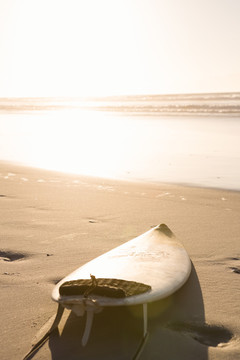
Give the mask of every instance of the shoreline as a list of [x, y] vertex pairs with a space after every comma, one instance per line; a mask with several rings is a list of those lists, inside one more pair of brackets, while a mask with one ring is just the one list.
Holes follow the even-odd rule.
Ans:
[[[159, 353], [166, 360], [176, 358], [183, 360], [198, 358], [202, 360], [228, 359], [235, 360], [240, 352], [239, 299], [240, 295], [239, 282], [240, 261], [239, 236], [240, 192], [236, 191], [197, 187], [190, 187], [174, 184], [155, 184], [96, 178], [8, 164], [0, 162], [0, 213], [1, 239], [0, 271], [2, 320], [2, 331], [0, 339], [0, 357], [4, 360], [22, 358], [30, 348], [32, 339], [43, 326], [56, 313], [56, 305], [51, 299], [51, 293], [55, 283], [84, 263], [137, 236], [160, 223], [166, 223], [176, 236], [181, 240], [191, 259], [193, 267], [190, 281], [170, 299], [149, 306], [149, 320], [150, 336], [140, 359], [158, 359]], [[124, 352], [132, 353], [140, 338], [141, 319], [129, 314], [127, 309], [120, 309], [115, 313], [110, 309], [96, 316], [96, 325], [89, 346], [83, 350], [79, 345], [80, 334], [84, 321], [68, 314], [59, 328], [59, 334], [46, 343], [33, 359], [80, 359], [93, 358], [96, 350], [98, 359], [111, 359], [116, 352], [120, 359], [125, 359]], [[114, 319], [117, 319], [118, 331], [112, 328]], [[126, 333], [128, 338], [118, 339]], [[106, 325], [106, 330], [102, 329], [103, 321]], [[106, 347], [106, 338], [110, 346]]]
[[26, 171], [30, 170], [37, 171], [48, 174], [52, 173], [52, 175], [60, 176], [64, 176], [75, 177], [86, 179], [90, 181], [103, 182], [109, 182], [118, 183], [146, 185], [160, 186], [176, 186], [186, 188], [201, 189], [232, 192], [240, 193], [240, 188], [231, 188], [214, 185], [210, 186], [211, 185], [198, 184], [189, 182], [170, 181], [166, 181], [150, 179], [139, 178], [121, 177], [104, 177], [91, 175], [81, 174], [80, 173], [61, 170], [39, 167], [15, 161], [5, 160], [0, 160], [0, 171], [2, 167], [13, 167], [25, 169]]

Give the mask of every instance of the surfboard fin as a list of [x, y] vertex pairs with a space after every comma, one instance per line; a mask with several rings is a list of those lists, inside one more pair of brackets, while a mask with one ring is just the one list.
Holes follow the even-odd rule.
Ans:
[[86, 346], [87, 343], [89, 338], [92, 326], [94, 314], [94, 312], [93, 310], [89, 310], [85, 313], [87, 313], [86, 323], [84, 333], [82, 339], [82, 345], [83, 347]]
[[89, 298], [84, 298], [82, 303], [80, 304], [75, 305], [71, 306], [71, 310], [78, 316], [83, 316], [86, 312], [86, 322], [84, 331], [81, 343], [82, 343], [83, 348], [87, 343], [91, 332], [94, 315], [96, 313], [97, 313], [101, 312], [103, 308], [99, 306], [96, 300]]

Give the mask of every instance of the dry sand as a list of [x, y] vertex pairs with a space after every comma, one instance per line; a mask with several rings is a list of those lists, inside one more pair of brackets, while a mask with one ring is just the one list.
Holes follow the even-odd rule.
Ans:
[[[32, 340], [37, 333], [56, 312], [57, 306], [51, 299], [51, 292], [55, 283], [70, 272], [91, 259], [146, 231], [158, 223], [166, 223], [184, 245], [193, 263], [192, 273], [188, 282], [175, 294], [164, 301], [160, 301], [149, 306], [149, 338], [140, 359], [189, 360], [240, 359], [240, 249], [239, 245], [240, 231], [240, 192], [188, 187], [165, 184], [130, 183], [118, 181], [98, 179], [15, 166], [2, 163], [0, 167], [0, 222], [1, 226], [0, 281], [1, 331], [0, 356], [2, 360], [22, 359], [31, 346]], [[80, 344], [84, 321], [67, 312], [58, 329], [37, 353], [33, 359], [131, 359], [141, 338], [142, 328], [141, 307], [106, 309], [95, 317], [91, 336], [87, 347], [83, 349]]]

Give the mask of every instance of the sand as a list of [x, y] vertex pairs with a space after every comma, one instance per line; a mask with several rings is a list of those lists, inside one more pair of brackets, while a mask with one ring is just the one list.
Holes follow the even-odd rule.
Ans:
[[[167, 360], [210, 359], [240, 359], [240, 250], [239, 246], [240, 226], [240, 193], [226, 190], [186, 187], [178, 185], [125, 182], [72, 175], [0, 163], [0, 223], [1, 227], [0, 258], [0, 274], [1, 290], [0, 295], [1, 317], [0, 356], [2, 360], [22, 359], [31, 346], [32, 340], [39, 331], [43, 333], [49, 319], [56, 313], [57, 305], [51, 299], [51, 293], [55, 283], [82, 264], [148, 230], [159, 223], [166, 223], [184, 245], [192, 261], [192, 271], [189, 281], [175, 294], [165, 300], [149, 305], [149, 337], [140, 359], [163, 359]], [[85, 321], [66, 311], [58, 329], [35, 355], [33, 359], [132, 359], [141, 338], [142, 328], [141, 307], [106, 309], [95, 317], [91, 337], [85, 349], [81, 347], [80, 341]]]

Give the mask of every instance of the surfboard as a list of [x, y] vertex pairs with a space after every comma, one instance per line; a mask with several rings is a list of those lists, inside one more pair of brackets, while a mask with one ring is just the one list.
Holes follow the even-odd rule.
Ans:
[[181, 242], [177, 240], [173, 233], [164, 223], [151, 229], [145, 233], [115, 248], [80, 267], [60, 281], [54, 288], [52, 292], [52, 299], [58, 303], [58, 309], [55, 317], [43, 334], [32, 344], [32, 349], [25, 355], [24, 360], [30, 359], [37, 350], [43, 345], [50, 335], [58, 326], [65, 308], [70, 309], [79, 316], [86, 314], [86, 323], [81, 345], [86, 346], [90, 334], [94, 315], [109, 306], [127, 306], [143, 304], [143, 336], [133, 360], [138, 360], [148, 335], [147, 326], [147, 304], [164, 298], [174, 293], [187, 281], [191, 271], [191, 261]]
[[86, 311], [87, 317], [85, 331], [82, 340], [82, 345], [85, 346], [88, 340], [92, 324], [94, 313], [100, 312], [104, 307], [111, 306], [127, 306], [143, 304], [143, 339], [145, 339], [147, 334], [147, 303], [162, 299], [177, 291], [187, 280], [191, 271], [191, 261], [185, 249], [180, 241], [178, 241], [172, 232], [164, 223], [155, 227], [143, 234], [115, 248], [80, 267], [60, 281], [53, 290], [52, 295], [52, 299], [60, 304], [59, 306], [70, 309], [79, 316], [83, 316]]

